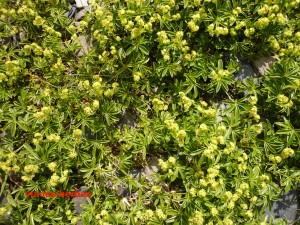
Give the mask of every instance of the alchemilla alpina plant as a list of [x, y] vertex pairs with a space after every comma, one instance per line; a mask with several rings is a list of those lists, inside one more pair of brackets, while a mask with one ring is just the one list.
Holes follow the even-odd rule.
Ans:
[[[79, 22], [67, 18], [65, 13], [69, 10], [67, 1], [52, 1], [35, 0], [13, 1], [3, 0], [0, 6], [0, 126], [1, 131], [0, 152], [0, 194], [7, 197], [8, 203], [0, 206], [0, 217], [3, 222], [8, 216], [13, 224], [76, 224], [80, 221], [84, 224], [149, 224], [242, 225], [287, 224], [283, 219], [276, 221], [263, 215], [264, 209], [283, 192], [295, 189], [300, 182], [300, 129], [299, 113], [300, 109], [300, 36], [299, 13], [300, 1], [272, 0], [251, 1], [247, 0], [224, 1], [220, 0], [103, 0], [92, 0], [88, 2], [90, 8]], [[240, 68], [240, 60], [252, 61], [262, 56], [275, 56], [276, 61], [265, 75], [240, 82], [234, 79]], [[71, 198], [27, 198], [26, 192], [72, 192], [85, 185], [92, 194], [79, 216]], [[88, 51], [80, 56], [82, 37], [89, 38]]]

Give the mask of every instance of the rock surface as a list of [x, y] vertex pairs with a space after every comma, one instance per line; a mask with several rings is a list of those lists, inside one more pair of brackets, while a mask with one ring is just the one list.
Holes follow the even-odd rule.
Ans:
[[273, 56], [269, 56], [267, 57], [263, 57], [259, 59], [252, 62], [253, 68], [255, 72], [261, 75], [265, 75], [267, 73], [268, 69], [270, 69], [272, 65], [273, 65], [276, 60], [277, 59]]
[[[157, 172], [158, 172], [160, 168], [159, 169], [158, 162], [159, 162], [157, 158], [154, 157], [154, 158], [149, 159], [146, 166], [142, 168], [133, 168], [129, 174], [131, 177], [136, 179], [139, 180], [143, 177], [146, 177], [147, 180], [151, 180], [153, 175]], [[116, 191], [117, 195], [125, 197], [127, 197], [132, 194], [131, 193], [130, 189], [126, 186], [124, 185], [120, 185]]]
[[293, 224], [297, 221], [300, 222], [300, 202], [299, 195], [300, 197], [300, 192], [292, 190], [287, 193], [282, 194], [278, 202], [272, 202], [271, 209], [272, 210], [266, 209], [265, 214], [266, 215], [271, 216], [275, 219], [285, 219], [287, 220], [289, 224]]
[[[75, 204], [75, 209], [78, 216], [82, 213], [83, 210], [81, 206], [83, 204], [88, 204], [87, 198], [85, 197], [75, 197], [73, 198], [72, 199], [72, 200]], [[84, 186], [80, 187], [79, 193], [80, 192], [88, 192], [88, 187]]]
[[131, 112], [128, 110], [125, 112], [121, 112], [122, 116], [118, 123], [117, 122], [117, 127], [120, 129], [122, 129], [125, 124], [130, 128], [131, 127], [137, 127], [137, 121], [133, 114], [133, 112]]
[[88, 53], [90, 48], [91, 48], [91, 39], [85, 36], [81, 35], [78, 38], [79, 41], [81, 45], [81, 49], [78, 51], [77, 52], [77, 56], [83, 56], [83, 55]]
[[237, 81], [239, 80], [243, 82], [245, 82], [246, 78], [257, 78], [258, 76], [257, 72], [256, 74], [251, 64], [247, 62], [241, 61], [240, 62], [241, 66], [239, 71], [238, 72], [235, 76], [235, 80]]

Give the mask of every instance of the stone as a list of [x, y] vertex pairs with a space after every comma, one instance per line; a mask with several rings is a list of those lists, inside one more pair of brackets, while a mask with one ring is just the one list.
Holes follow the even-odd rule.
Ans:
[[76, 13], [77, 9], [75, 5], [69, 5], [69, 11], [65, 12], [64, 15], [65, 16], [69, 18], [69, 22], [70, 20], [71, 19], [72, 19]]
[[158, 167], [159, 162], [158, 158], [154, 157], [152, 158], [148, 161], [148, 165], [150, 169], [154, 172], [158, 172], [160, 170], [159, 165]]
[[87, 53], [88, 53], [91, 46], [91, 40], [85, 36], [81, 35], [79, 35], [78, 39], [81, 45], [81, 49], [78, 51], [77, 52], [77, 56], [82, 56]]
[[147, 166], [146, 166], [142, 168], [137, 169], [135, 168], [130, 172], [130, 176], [137, 179], [141, 179], [143, 175], [144, 176], [145, 176], [147, 180], [151, 180], [151, 176], [157, 172], [158, 172], [160, 168], [159, 168], [158, 164], [159, 162], [157, 158], [155, 156], [147, 161]]
[[[87, 127], [85, 129], [85, 137], [89, 139], [93, 139], [95, 137], [91, 129]], [[83, 136], [82, 138], [84, 138]]]
[[20, 42], [21, 42], [25, 39], [26, 35], [24, 28], [23, 27], [19, 33]]
[[280, 197], [279, 201], [271, 203], [271, 211], [267, 208], [265, 211], [265, 215], [268, 216], [273, 216], [274, 219], [285, 219], [287, 220], [289, 224], [293, 224], [297, 221], [300, 221], [300, 208], [299, 191], [292, 190], [287, 193], [283, 193]]
[[259, 59], [252, 62], [252, 65], [254, 70], [257, 74], [264, 75], [267, 73], [268, 69], [270, 69], [272, 65], [273, 65], [276, 60], [276, 57], [272, 56], [267, 56], [269, 57], [263, 57]]
[[91, 7], [89, 6], [88, 6], [84, 8], [75, 14], [75, 18], [74, 16], [75, 21], [77, 21], [81, 20], [84, 16], [84, 15], [90, 11]]
[[121, 186], [117, 188], [116, 193], [118, 196], [126, 197], [130, 195], [130, 193], [131, 193], [129, 188], [127, 187], [121, 187]]
[[75, 0], [76, 4], [76, 7], [80, 8], [88, 6], [88, 1], [86, 0]]
[[[75, 204], [75, 209], [78, 216], [82, 213], [83, 209], [81, 205], [84, 204], [88, 205], [87, 197], [76, 197], [72, 198], [72, 200]], [[79, 192], [88, 192], [88, 187], [84, 186], [82, 186], [81, 188], [80, 186]]]
[[258, 76], [257, 72], [256, 74], [251, 64], [247, 62], [241, 61], [240, 62], [241, 66], [239, 71], [238, 72], [235, 76], [235, 80], [238, 81], [240, 80], [241, 81], [244, 83], [245, 82], [247, 78], [257, 78]]
[[[129, 174], [131, 177], [139, 180], [143, 177], [146, 177], [147, 180], [151, 180], [151, 176], [157, 172], [159, 171], [158, 160], [157, 158], [153, 157], [147, 161], [147, 166], [140, 168], [132, 168]], [[118, 196], [127, 197], [131, 195], [132, 194], [128, 186], [127, 188], [126, 185], [119, 185], [116, 192]]]
[[[254, 83], [257, 84], [259, 84], [259, 75], [254, 69], [250, 63], [244, 61], [240, 61], [241, 66], [239, 71], [238, 72], [235, 76], [235, 81], [237, 81], [241, 82], [245, 84], [246, 80], [249, 78], [256, 79]], [[248, 90], [246, 90], [243, 92], [245, 96], [248, 95]]]
[[122, 129], [125, 124], [130, 128], [131, 127], [137, 127], [137, 123], [135, 118], [133, 114], [134, 113], [129, 110], [125, 111], [127, 112], [121, 112], [122, 117], [121, 118], [117, 124], [117, 127], [120, 129]]

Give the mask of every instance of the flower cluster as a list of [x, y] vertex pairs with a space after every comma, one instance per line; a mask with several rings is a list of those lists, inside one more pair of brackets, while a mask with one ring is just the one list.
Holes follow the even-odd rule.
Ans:
[[56, 63], [52, 65], [51, 69], [49, 69], [57, 74], [61, 74], [65, 67], [64, 66], [62, 62], [62, 59], [60, 58], [58, 58]]
[[170, 39], [169, 39], [167, 34], [166, 31], [159, 31], [157, 34], [159, 43], [163, 45], [166, 45], [170, 43]]
[[291, 100], [286, 96], [282, 94], [280, 94], [280, 96], [279, 94], [277, 98], [278, 100], [278, 105], [281, 107], [285, 107], [289, 108], [293, 106], [293, 104], [292, 100]]
[[24, 171], [25, 175], [20, 178], [24, 181], [32, 180], [32, 179], [38, 171], [39, 167], [36, 165], [27, 165], [24, 167]]
[[51, 172], [54, 172], [57, 167], [57, 163], [56, 162], [52, 162], [48, 164], [48, 167]]
[[172, 169], [174, 166], [176, 162], [176, 159], [174, 157], [170, 157], [167, 161], [163, 161], [162, 159], [159, 159], [159, 164], [158, 164], [161, 168], [163, 170]]
[[158, 112], [158, 111], [167, 110], [168, 106], [169, 105], [165, 105], [163, 101], [157, 98], [155, 98], [152, 100], [153, 108], [154, 110]]
[[286, 148], [281, 152], [281, 156], [284, 160], [285, 159], [294, 155], [294, 150], [290, 148]]
[[189, 218], [189, 222], [194, 225], [202, 225], [204, 224], [204, 220], [203, 215], [201, 212], [197, 211], [196, 211], [193, 217]]
[[263, 29], [268, 26], [270, 22], [269, 18], [265, 17], [261, 18], [259, 18], [254, 24], [254, 26], [258, 29]]
[[17, 75], [22, 69], [20, 64], [22, 63], [18, 60], [7, 60], [5, 63], [6, 71], [6, 75], [10, 76]]
[[51, 134], [47, 136], [47, 140], [50, 142], [56, 142], [56, 143], [60, 141], [61, 139], [59, 135], [55, 134]]
[[209, 127], [205, 124], [200, 124], [198, 128], [196, 130], [196, 134], [197, 136], [206, 134], [209, 129]]
[[45, 106], [41, 108], [41, 111], [34, 113], [34, 115], [33, 116], [38, 119], [41, 119], [42, 121], [47, 119], [53, 112], [53, 108], [50, 106]]
[[254, 120], [258, 121], [260, 118], [260, 117], [257, 113], [257, 107], [256, 106], [252, 106], [252, 107], [249, 111], [249, 115], [254, 118]]
[[54, 187], [58, 185], [60, 183], [62, 183], [66, 181], [67, 180], [69, 171], [68, 170], [64, 170], [60, 178], [55, 172], [51, 177], [49, 183], [52, 187]]
[[[1, 158], [0, 165], [0, 169], [6, 173], [12, 172], [12, 171], [16, 173], [20, 170], [20, 167], [17, 165], [13, 165], [13, 160], [16, 156], [15, 153], [8, 153], [7, 155], [2, 154], [2, 152], [0, 152], [0, 160]], [[6, 155], [6, 159], [6, 160], [2, 158], [5, 158]]]
[[183, 92], [179, 92], [179, 94], [180, 98], [183, 103], [184, 109], [185, 112], [189, 110], [190, 107], [194, 104], [194, 100], [191, 99], [187, 97], [185, 93]]
[[207, 28], [207, 30], [211, 36], [215, 35], [217, 36], [224, 35], [224, 36], [228, 34], [229, 32], [228, 28], [219, 26], [215, 26], [215, 24], [210, 24]]
[[175, 120], [170, 119], [169, 120], [165, 120], [164, 122], [169, 130], [170, 130], [175, 133], [175, 135], [178, 141], [180, 147], [182, 147], [184, 145], [184, 141], [186, 136], [187, 135], [185, 130], [180, 130], [178, 124], [173, 121]]
[[224, 70], [223, 69], [216, 71], [212, 71], [210, 74], [210, 78], [213, 80], [220, 80], [225, 77], [228, 77], [230, 74], [228, 70]]

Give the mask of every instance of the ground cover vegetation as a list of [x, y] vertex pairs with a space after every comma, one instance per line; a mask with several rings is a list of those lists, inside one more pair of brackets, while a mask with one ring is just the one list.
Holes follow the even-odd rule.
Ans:
[[[64, 15], [68, 8], [68, 2], [55, 0], [18, 0], [14, 1], [2, 0], [0, 7], [0, 35], [2, 42], [0, 49], [0, 118], [1, 130], [4, 134], [0, 146], [0, 162], [1, 194], [7, 195], [8, 203], [0, 208], [0, 216], [9, 214], [14, 224], [76, 224], [79, 220], [84, 224], [218, 224], [222, 225], [245, 224], [268, 224], [267, 218], [262, 216], [264, 209], [271, 200], [276, 200], [281, 193], [296, 188], [300, 181], [299, 159], [300, 127], [299, 113], [300, 109], [300, 22], [299, 0], [175, 0], [134, 0], [90, 1], [91, 9], [77, 25]], [[25, 192], [45, 192], [72, 191], [81, 186], [87, 186], [92, 195], [79, 217], [70, 198], [26, 198]], [[277, 61], [264, 76], [238, 81], [234, 79], [240, 67], [240, 60], [251, 61], [263, 56], [276, 56]], [[131, 171], [145, 168], [152, 158], [158, 161], [157, 170], [138, 179], [131, 175]], [[91, 36], [92, 42], [89, 52], [80, 57], [75, 52], [81, 48], [78, 35]], [[117, 125], [122, 116], [122, 112], [130, 113], [136, 122], [135, 126]], [[125, 195], [117, 195], [119, 187], [128, 187], [129, 193]], [[10, 42], [20, 32], [25, 37], [20, 41]], [[286, 224], [283, 220], [276, 224]]]

